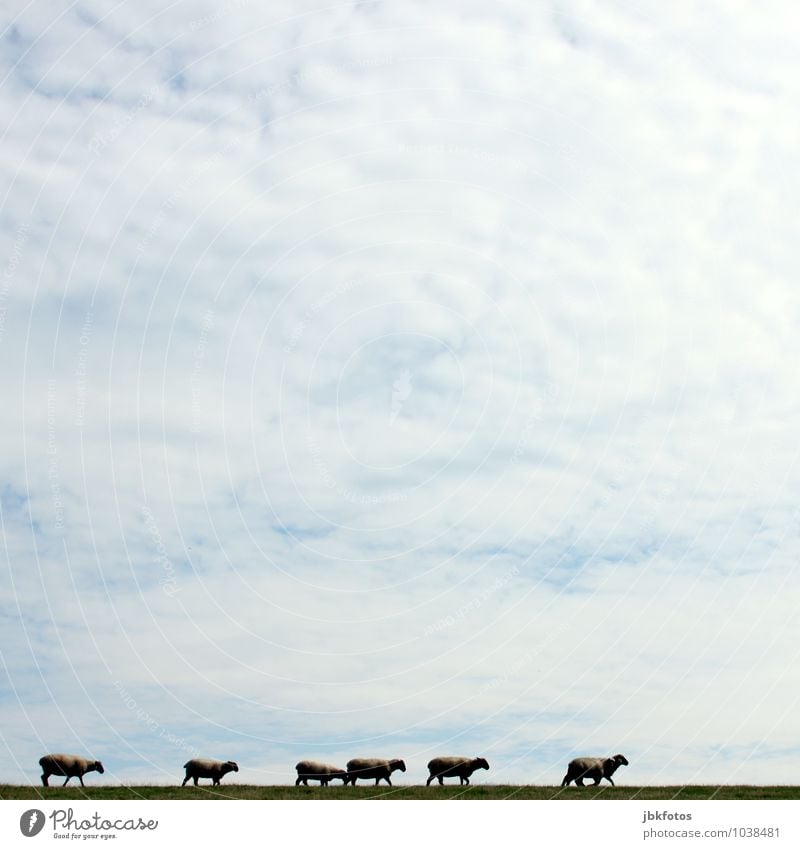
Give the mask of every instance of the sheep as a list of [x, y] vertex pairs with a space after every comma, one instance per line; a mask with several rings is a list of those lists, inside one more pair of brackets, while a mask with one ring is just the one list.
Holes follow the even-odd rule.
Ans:
[[584, 778], [590, 778], [594, 780], [594, 786], [598, 786], [604, 777], [615, 787], [612, 776], [619, 766], [630, 764], [623, 754], [617, 754], [607, 758], [583, 757], [572, 760], [568, 765], [568, 770], [562, 782], [561, 787], [568, 786], [573, 779], [578, 786], [584, 786]]
[[232, 761], [223, 762], [209, 759], [199, 758], [189, 760], [184, 766], [186, 774], [181, 786], [184, 786], [192, 778], [196, 787], [200, 778], [211, 778], [214, 786], [219, 785], [222, 777], [229, 772], [238, 772], [239, 768], [236, 762]]
[[48, 779], [51, 775], [67, 777], [63, 785], [64, 787], [72, 777], [79, 777], [81, 787], [85, 787], [83, 780], [83, 775], [94, 770], [104, 774], [104, 768], [100, 760], [91, 760], [75, 755], [57, 753], [45, 755], [38, 761], [43, 771], [41, 778], [44, 786], [49, 787]]
[[313, 761], [302, 761], [295, 765], [297, 774], [296, 787], [302, 783], [308, 787], [308, 780], [320, 780], [320, 786], [327, 786], [330, 780], [337, 778], [342, 780], [346, 786], [348, 782], [348, 776], [347, 771], [338, 767]]
[[425, 786], [429, 786], [435, 777], [442, 786], [444, 777], [459, 777], [461, 785], [470, 783], [469, 779], [472, 773], [480, 768], [488, 770], [490, 764], [483, 758], [479, 757], [472, 759], [466, 757], [452, 756], [434, 758], [427, 764], [430, 774]]
[[381, 779], [385, 779], [388, 785], [392, 785], [390, 775], [394, 770], [406, 771], [406, 766], [403, 760], [397, 759], [388, 760], [376, 758], [360, 758], [347, 761], [347, 777], [345, 781], [345, 785], [350, 781], [354, 787], [358, 778], [374, 778], [376, 787]]

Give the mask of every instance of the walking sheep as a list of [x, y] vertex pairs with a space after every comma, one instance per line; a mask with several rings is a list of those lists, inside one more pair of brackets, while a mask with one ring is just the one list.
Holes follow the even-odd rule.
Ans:
[[392, 785], [390, 775], [394, 770], [406, 771], [406, 766], [403, 760], [397, 759], [387, 760], [376, 758], [351, 759], [347, 764], [347, 777], [345, 784], [349, 781], [354, 787], [358, 778], [369, 779], [374, 777], [376, 787], [381, 779], [385, 779], [388, 785]]
[[485, 759], [480, 757], [472, 759], [466, 757], [453, 756], [433, 758], [428, 764], [430, 774], [426, 783], [428, 787], [435, 777], [442, 786], [444, 777], [459, 777], [461, 785], [470, 783], [469, 779], [473, 772], [479, 769], [489, 770], [489, 764]]
[[102, 774], [104, 770], [102, 763], [98, 760], [89, 760], [79, 756], [59, 753], [45, 755], [38, 761], [43, 771], [41, 778], [44, 786], [49, 786], [48, 779], [51, 775], [60, 776], [66, 776], [66, 780], [62, 786], [66, 786], [71, 777], [79, 777], [81, 786], [85, 787], [82, 776], [88, 772], [96, 771]]
[[590, 778], [594, 780], [594, 786], [598, 786], [604, 777], [615, 787], [612, 776], [619, 766], [630, 764], [623, 754], [617, 754], [611, 757], [605, 758], [583, 757], [572, 760], [568, 765], [568, 770], [562, 782], [561, 787], [568, 786], [573, 779], [578, 786], [584, 786], [584, 778]]
[[338, 767], [328, 764], [321, 763], [313, 761], [300, 761], [296, 766], [297, 775], [296, 786], [302, 783], [308, 787], [308, 780], [320, 780], [320, 786], [327, 786], [330, 780], [337, 778], [342, 780], [346, 786], [348, 782], [348, 776], [347, 771]]
[[184, 766], [186, 774], [181, 786], [184, 786], [192, 778], [196, 787], [200, 778], [209, 778], [213, 780], [213, 785], [219, 785], [222, 777], [229, 772], [238, 772], [238, 766], [236, 762], [230, 761], [224, 762], [208, 759], [191, 759]]

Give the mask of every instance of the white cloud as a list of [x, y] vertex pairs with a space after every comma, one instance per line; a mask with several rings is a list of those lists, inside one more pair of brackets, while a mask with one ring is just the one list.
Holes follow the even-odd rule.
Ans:
[[8, 781], [28, 781], [45, 749], [90, 750], [114, 765], [101, 780], [171, 781], [188, 752], [237, 758], [258, 781], [289, 781], [296, 756], [327, 752], [334, 760], [371, 752], [405, 756], [415, 782], [429, 756], [451, 749], [489, 757], [492, 781], [557, 782], [572, 753], [625, 751], [630, 783], [793, 781], [796, 696], [792, 577], [797, 554], [796, 254], [793, 235], [796, 60], [789, 5], [709, 4], [702, 22], [688, 5], [482, 5], [365, 4], [324, 8], [191, 2], [168, 9], [85, 3], [58, 16], [33, 3], [4, 30], [3, 168], [8, 176], [0, 251], [0, 344], [4, 357], [2, 521], [8, 576], [0, 635], [11, 694], [1, 702]]

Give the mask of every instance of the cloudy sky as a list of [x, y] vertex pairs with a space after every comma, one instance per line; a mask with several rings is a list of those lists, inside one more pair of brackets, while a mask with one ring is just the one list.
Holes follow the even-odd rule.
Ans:
[[236, 759], [246, 783], [286, 783], [301, 756], [340, 763], [359, 754], [406, 758], [406, 783], [421, 781], [434, 754], [484, 755], [493, 768], [481, 781], [555, 783], [575, 754], [626, 753], [625, 783], [796, 783], [800, 696], [797, 568], [800, 546], [798, 151], [800, 140], [800, 22], [791, 3], [607, 1], [377, 2], [48, 2], [34, 0], [2, 20], [0, 298], [2, 594], [0, 598], [0, 781], [38, 783], [40, 755], [59, 750], [99, 756], [108, 770], [91, 783], [176, 782], [191, 755]]

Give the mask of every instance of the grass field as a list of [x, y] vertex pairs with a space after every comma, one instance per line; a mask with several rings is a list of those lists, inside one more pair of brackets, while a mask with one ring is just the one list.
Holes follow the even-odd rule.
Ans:
[[241, 785], [224, 783], [215, 789], [209, 783], [198, 787], [158, 786], [52, 787], [9, 785], [0, 785], [0, 799], [53, 800], [309, 800], [317, 799], [446, 800], [478, 799], [483, 800], [666, 800], [717, 800], [800, 799], [800, 786], [715, 786], [711, 785], [647, 787], [607, 786], [578, 788], [574, 787], [495, 785], [486, 784], [461, 787], [457, 785], [441, 787], [409, 786], [390, 787], [383, 785], [379, 788], [373, 786], [345, 787], [339, 784], [325, 788], [311, 787]]

